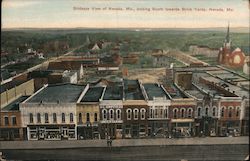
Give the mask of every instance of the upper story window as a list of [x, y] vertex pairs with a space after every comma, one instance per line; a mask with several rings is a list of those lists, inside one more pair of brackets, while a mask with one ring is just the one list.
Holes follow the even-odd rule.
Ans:
[[126, 113], [127, 111], [127, 120], [131, 120], [131, 117], [132, 113], [131, 115], [132, 111], [131, 109], [127, 109]]
[[236, 116], [237, 118], [240, 114], [240, 108], [238, 106], [236, 109]]
[[7, 126], [9, 125], [9, 121], [8, 116], [5, 116], [4, 119], [4, 125]]
[[164, 117], [167, 118], [168, 118], [168, 109], [164, 109]]
[[45, 123], [49, 123], [49, 120], [48, 113], [45, 113]]
[[181, 109], [181, 117], [184, 118], [185, 116], [185, 109]]
[[221, 117], [224, 117], [224, 107], [222, 107], [221, 112]]
[[70, 113], [70, 121], [71, 123], [75, 121], [74, 120], [73, 113]]
[[138, 120], [138, 116], [139, 110], [138, 109], [134, 109], [134, 120]]
[[144, 120], [145, 118], [146, 111], [143, 107], [143, 109], [141, 109], [141, 120]]
[[96, 112], [94, 115], [94, 121], [97, 122], [98, 120], [98, 114]]
[[33, 121], [33, 114], [31, 113], [30, 112], [29, 117], [30, 123], [33, 123], [34, 119]]
[[114, 118], [114, 110], [112, 109], [109, 110], [110, 115], [110, 119], [113, 120]]
[[154, 118], [158, 118], [158, 109], [156, 109], [158, 108], [154, 109]]
[[65, 123], [65, 113], [62, 113], [62, 123]]
[[188, 118], [192, 118], [192, 109], [190, 107], [188, 110]]
[[212, 113], [213, 116], [217, 115], [216, 114], [216, 107], [214, 107]]
[[57, 122], [57, 118], [56, 113], [53, 113], [53, 123], [56, 123]]
[[90, 122], [90, 113], [86, 113], [86, 122]]
[[173, 112], [173, 117], [176, 118], [177, 118], [177, 113], [178, 109], [174, 109]]
[[118, 109], [116, 111], [117, 120], [121, 120], [121, 111], [122, 110]]
[[82, 113], [79, 113], [78, 118], [78, 122], [81, 123], [82, 123]]
[[202, 116], [201, 115], [201, 108], [199, 106], [198, 111], [198, 117]]
[[107, 118], [107, 110], [105, 109], [103, 109], [102, 113], [103, 111], [103, 120], [106, 120]]
[[208, 113], [208, 108], [206, 108], [205, 110], [205, 114], [207, 117]]
[[232, 109], [233, 108], [229, 107], [228, 117], [231, 118], [232, 116]]
[[12, 125], [17, 125], [17, 123], [16, 116], [12, 116]]
[[154, 109], [150, 108], [150, 118], [153, 118], [153, 110]]
[[37, 123], [41, 123], [41, 114], [39, 113], [37, 113]]

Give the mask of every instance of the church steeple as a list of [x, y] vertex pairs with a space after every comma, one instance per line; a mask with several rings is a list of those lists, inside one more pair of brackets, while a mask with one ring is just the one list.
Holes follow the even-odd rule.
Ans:
[[227, 32], [224, 44], [224, 47], [230, 49], [231, 47], [230, 33], [230, 29], [229, 22], [228, 23]]
[[226, 38], [226, 42], [229, 43], [230, 41], [230, 37], [229, 33], [230, 35], [229, 23], [228, 24], [227, 33]]

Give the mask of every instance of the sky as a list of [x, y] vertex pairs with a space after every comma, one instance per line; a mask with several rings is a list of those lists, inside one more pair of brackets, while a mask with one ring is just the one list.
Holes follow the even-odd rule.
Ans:
[[[75, 28], [79, 27], [94, 28], [198, 28], [221, 27], [226, 27], [229, 21], [231, 27], [249, 27], [249, 0], [125, 0], [46, 0], [2, 0], [2, 19], [1, 28]], [[123, 10], [113, 10], [114, 8], [118, 9], [120, 8]], [[130, 8], [133, 10], [126, 10], [126, 8]], [[156, 8], [159, 10], [152, 10], [152, 8]], [[94, 8], [99, 8], [100, 10], [92, 9]]]

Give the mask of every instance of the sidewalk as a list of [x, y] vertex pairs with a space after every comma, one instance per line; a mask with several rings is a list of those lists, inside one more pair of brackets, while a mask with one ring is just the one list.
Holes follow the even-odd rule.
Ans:
[[[231, 145], [238, 144], [245, 144], [245, 145], [249, 144], [249, 138], [247, 137], [209, 137], [205, 138], [191, 138], [169, 139], [127, 139], [113, 140], [112, 145], [112, 147], [122, 147], [145, 146], [161, 146], [182, 145], [223, 145], [227, 144]], [[0, 142], [0, 149], [6, 150], [9, 149], [56, 149], [79, 148], [90, 148], [107, 147], [107, 140], [74, 140], [72, 141], [4, 141]]]

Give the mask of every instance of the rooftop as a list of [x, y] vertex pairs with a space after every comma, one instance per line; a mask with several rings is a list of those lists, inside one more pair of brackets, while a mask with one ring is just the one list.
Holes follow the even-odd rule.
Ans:
[[125, 99], [128, 100], [144, 100], [144, 97], [140, 88], [139, 81], [137, 80], [130, 80], [124, 79], [124, 87]]
[[155, 98], [163, 98], [170, 99], [167, 94], [162, 88], [160, 85], [153, 83], [146, 83], [148, 84], [143, 84], [144, 87], [148, 96], [149, 100], [153, 100]]
[[83, 97], [81, 101], [79, 102], [99, 102], [100, 97], [101, 98], [104, 88], [105, 87], [90, 87], [86, 93]]
[[29, 97], [30, 96], [22, 96], [13, 101], [9, 104], [2, 108], [2, 111], [18, 111], [19, 109], [19, 104], [21, 103]]
[[111, 85], [107, 86], [105, 92], [103, 100], [122, 100], [123, 98], [123, 86], [118, 84], [118, 83], [114, 85]]
[[32, 97], [26, 102], [29, 103], [37, 103], [42, 101], [46, 103], [54, 103], [60, 101], [58, 102], [69, 103], [76, 102], [79, 97], [81, 93], [84, 89], [85, 87], [84, 85], [66, 84], [57, 84], [55, 85], [50, 85], [42, 90], [38, 93]]

